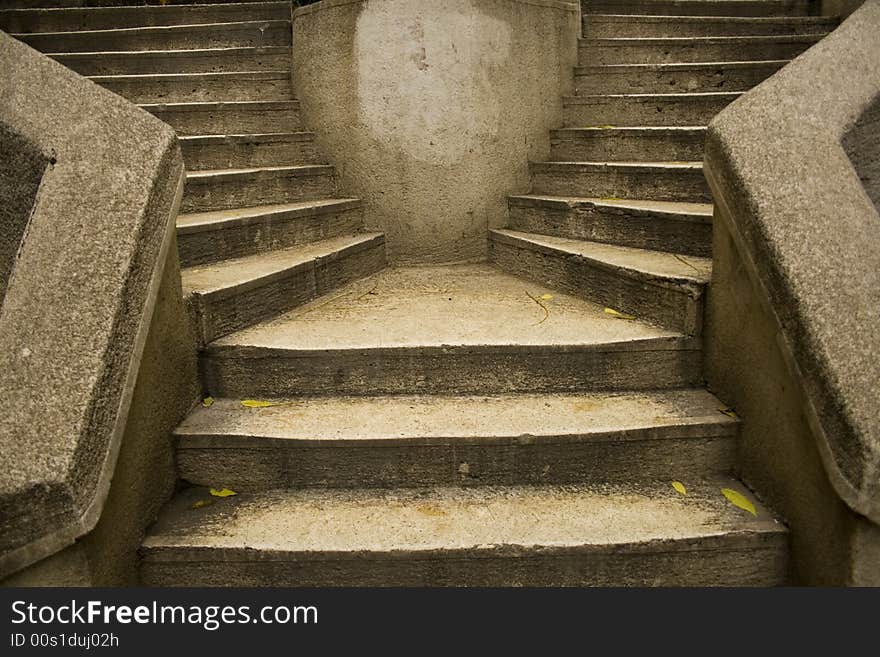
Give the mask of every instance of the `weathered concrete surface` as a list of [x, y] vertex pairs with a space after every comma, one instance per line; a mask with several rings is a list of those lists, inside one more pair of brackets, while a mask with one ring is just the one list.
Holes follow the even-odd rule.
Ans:
[[177, 461], [181, 478], [196, 485], [225, 485], [239, 492], [308, 487], [354, 488], [447, 485], [471, 486], [525, 484], [594, 483], [682, 479], [732, 471], [737, 422], [721, 412], [722, 403], [704, 390], [671, 390], [630, 393], [524, 394], [492, 396], [443, 396], [322, 397], [318, 399], [289, 399], [267, 408], [247, 408], [234, 399], [218, 399], [209, 407], [198, 407], [177, 430]]
[[[3, 57], [0, 120], [55, 159], [44, 173], [0, 315], [0, 372], [0, 396], [3, 400], [0, 503], [0, 577], [61, 549], [95, 526], [104, 504], [130, 412], [137, 418], [138, 409], [132, 403], [151, 318], [170, 317], [153, 311], [172, 240], [173, 218], [179, 197], [182, 165], [174, 133], [155, 119], [5, 35], [0, 35]], [[172, 426], [182, 410], [179, 402], [151, 421]], [[177, 360], [171, 370], [184, 380], [192, 373], [192, 353], [188, 363]], [[176, 398], [179, 378], [152, 382]], [[157, 438], [144, 427], [131, 427], [128, 434]]]
[[252, 398], [318, 394], [487, 394], [491, 392], [655, 389], [696, 385], [700, 380], [700, 354], [693, 339], [640, 322], [616, 319], [594, 304], [503, 273], [486, 265], [393, 268], [348, 286], [328, 299], [319, 299], [277, 319], [231, 335], [209, 345], [202, 363], [209, 391], [215, 396]]
[[[880, 73], [874, 64], [880, 54], [880, 1], [868, 2], [829, 37], [725, 111], [710, 126], [705, 165], [717, 204], [715, 251], [718, 277], [711, 289], [706, 347], [709, 379], [718, 395], [739, 409], [744, 420], [741, 458], [744, 477], [792, 523], [794, 564], [801, 582], [845, 583], [866, 567], [850, 547], [860, 513], [876, 523], [880, 516], [880, 416], [876, 387], [880, 369], [875, 336], [868, 327], [880, 325], [880, 254], [875, 237], [880, 218], [842, 142], [850, 127], [870, 110], [880, 88]], [[876, 139], [861, 139], [860, 147], [876, 150]]]
[[577, 51], [579, 5], [553, 0], [454, 0], [440, 4], [411, 0], [329, 0], [295, 11], [294, 85], [308, 125], [316, 131], [321, 149], [337, 167], [342, 189], [364, 199], [367, 225], [387, 233], [390, 260], [401, 262], [446, 262], [484, 259], [487, 227], [500, 227], [506, 219], [505, 194], [528, 188], [527, 161], [546, 159], [548, 130], [561, 122], [561, 94], [570, 90]]
[[751, 498], [747, 490], [733, 480], [685, 481], [689, 494], [680, 496], [667, 482], [655, 485], [446, 488], [387, 491], [285, 491], [227, 498], [199, 509], [190, 508], [196, 500], [210, 499], [204, 489], [190, 488], [169, 506], [144, 543], [143, 581], [149, 585], [358, 586], [449, 585], [776, 585], [786, 581], [786, 529], [757, 503], [757, 518], [726, 502], [719, 489], [734, 488]]

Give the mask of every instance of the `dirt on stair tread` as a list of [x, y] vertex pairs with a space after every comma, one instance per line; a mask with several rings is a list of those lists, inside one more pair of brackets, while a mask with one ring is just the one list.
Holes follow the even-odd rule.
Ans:
[[513, 196], [508, 198], [518, 201], [546, 202], [550, 204], [563, 204], [568, 206], [582, 204], [604, 205], [639, 210], [647, 212], [654, 212], [687, 216], [698, 216], [711, 221], [713, 214], [713, 205], [705, 203], [696, 203], [639, 199], [606, 199], [594, 197], [576, 197], [530, 194]]
[[682, 256], [677, 254], [560, 237], [540, 235], [507, 230], [494, 230], [493, 233], [507, 239], [534, 245], [540, 248], [548, 249], [601, 262], [613, 267], [637, 272], [641, 275], [700, 283], [707, 283], [711, 275], [712, 259], [693, 256]]
[[184, 292], [195, 292], [201, 294], [206, 294], [249, 283], [310, 262], [323, 257], [329, 257], [341, 250], [366, 244], [381, 238], [382, 233], [360, 233], [352, 235], [346, 235], [303, 244], [279, 250], [183, 269], [181, 273]]
[[357, 444], [386, 443], [438, 444], [493, 437], [523, 444], [543, 440], [557, 441], [589, 435], [596, 439], [627, 440], [628, 434], [645, 440], [644, 429], [678, 428], [685, 432], [690, 427], [713, 425], [719, 434], [727, 435], [736, 432], [737, 420], [721, 412], [725, 407], [714, 395], [702, 389], [608, 393], [563, 393], [484, 395], [391, 395], [368, 397], [359, 396], [279, 399], [262, 408], [250, 408], [237, 399], [217, 399], [208, 407], [199, 405], [174, 432], [183, 441], [178, 448], [205, 446], [221, 448], [225, 445], [240, 447], [244, 441], [227, 442], [223, 439], [253, 437], [255, 447], [266, 437], [315, 444], [328, 442]]
[[240, 346], [303, 350], [510, 345], [578, 345], [624, 343], [655, 340], [670, 341], [669, 349], [682, 335], [637, 321], [619, 321], [603, 311], [601, 306], [505, 273], [489, 265], [449, 265], [390, 268], [354, 283], [328, 296], [319, 298], [276, 319], [230, 335], [211, 344], [211, 351]]
[[[685, 495], [676, 491], [669, 482], [626, 484], [370, 490], [365, 489], [277, 491], [215, 499], [203, 488], [184, 489], [165, 509], [144, 542], [148, 560], [175, 559], [176, 549], [198, 548], [197, 559], [230, 559], [230, 549], [241, 559], [282, 559], [287, 555], [300, 555], [315, 559], [351, 558], [352, 554], [512, 550], [514, 554], [536, 549], [599, 548], [670, 551], [717, 548], [725, 540], [743, 547], [763, 536], [784, 539], [787, 529], [739, 482], [725, 478], [698, 480], [684, 479]], [[731, 503], [721, 489], [735, 490], [754, 506], [755, 515]], [[210, 504], [193, 509], [201, 499]]]

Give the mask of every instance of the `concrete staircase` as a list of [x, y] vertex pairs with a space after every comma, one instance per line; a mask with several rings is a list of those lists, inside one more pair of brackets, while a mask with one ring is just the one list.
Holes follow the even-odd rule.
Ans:
[[[491, 231], [489, 264], [384, 269], [383, 236], [363, 232], [360, 202], [336, 196], [332, 167], [318, 163], [312, 136], [303, 130], [289, 80], [290, 4], [283, 2], [0, 11], [1, 27], [171, 123], [179, 132], [189, 174], [178, 230], [185, 289], [199, 323], [204, 383], [214, 402], [197, 407], [176, 432], [179, 474], [189, 485], [168, 505], [142, 546], [142, 580], [149, 585], [772, 585], [786, 581], [787, 530], [733, 477], [737, 420], [702, 386], [700, 330], [704, 289], [711, 273], [711, 201], [700, 166], [704, 128], [715, 112], [820, 38], [834, 22], [805, 16], [807, 3], [794, 0], [607, 0], [586, 4], [576, 96], [565, 99], [566, 126], [551, 135], [553, 161], [532, 164], [532, 192], [510, 198], [510, 229]], [[728, 501], [721, 490], [735, 491], [754, 506], [754, 514]], [[213, 496], [210, 489], [231, 489], [237, 495]]]

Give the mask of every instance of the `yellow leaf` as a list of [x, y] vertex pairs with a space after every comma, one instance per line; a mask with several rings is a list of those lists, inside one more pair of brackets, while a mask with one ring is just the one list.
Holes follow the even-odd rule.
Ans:
[[686, 495], [686, 489], [684, 485], [680, 482], [678, 481], [672, 481], [672, 487], [679, 493], [683, 495]]
[[735, 419], [738, 417], [732, 408], [722, 408], [718, 411], [728, 416]]
[[720, 490], [724, 496], [734, 505], [750, 513], [755, 516], [757, 516], [756, 508], [753, 503], [740, 493], [732, 489], [724, 488]]
[[554, 298], [552, 294], [545, 294], [540, 297], [543, 300], [548, 301], [553, 299]]
[[612, 125], [599, 125], [598, 126], [594, 126], [595, 128], [606, 129], [613, 128], [616, 126]]
[[255, 400], [248, 399], [241, 401], [241, 405], [245, 407], [252, 408], [262, 408], [274, 406], [277, 404], [269, 401]]
[[213, 405], [215, 401], [213, 397], [209, 396], [206, 396], [202, 401], [202, 405], [205, 407], [209, 407]]
[[629, 314], [618, 311], [607, 307], [603, 309], [605, 313], [610, 315], [615, 318], [629, 321], [634, 320], [637, 318], [633, 315]]
[[237, 495], [237, 493], [227, 488], [219, 489], [220, 490], [212, 488], [209, 491], [212, 496], [217, 497], [223, 498]]
[[192, 504], [190, 508], [197, 509], [202, 508], [213, 504], [213, 500], [198, 500]]

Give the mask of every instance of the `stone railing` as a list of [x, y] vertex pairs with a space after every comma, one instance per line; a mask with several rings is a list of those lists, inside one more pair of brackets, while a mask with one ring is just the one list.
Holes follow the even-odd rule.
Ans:
[[[831, 487], [852, 511], [875, 525], [880, 522], [880, 398], [876, 387], [880, 377], [880, 226], [878, 190], [880, 143], [880, 0], [869, 0], [829, 36], [721, 113], [710, 125], [704, 164], [716, 203], [716, 276], [710, 295], [707, 355], [711, 382], [758, 415], [768, 417], [763, 436], [748, 443], [774, 463], [761, 465], [769, 481], [770, 497], [781, 496], [785, 476], [797, 477], [796, 452], [783, 449], [784, 435], [800, 414], [813, 436]], [[806, 467], [800, 469], [801, 481], [787, 490], [793, 516], [817, 487]], [[756, 355], [772, 349], [779, 351], [788, 378], [774, 375], [769, 361]], [[771, 319], [765, 334], [749, 322], [761, 312]], [[803, 403], [798, 412], [787, 416], [786, 403], [798, 393]], [[752, 286], [735, 286], [740, 271]]]
[[0, 32], [0, 182], [2, 234], [0, 241], [0, 503], [0, 579], [63, 549], [95, 527], [107, 497], [129, 412], [166, 262], [172, 257], [174, 218], [182, 189], [183, 167], [175, 133], [167, 126], [116, 95], [106, 91]]

